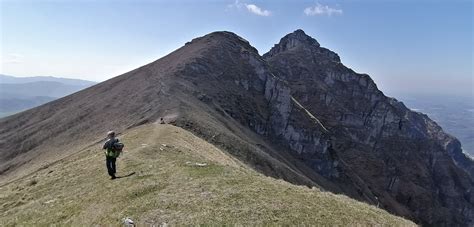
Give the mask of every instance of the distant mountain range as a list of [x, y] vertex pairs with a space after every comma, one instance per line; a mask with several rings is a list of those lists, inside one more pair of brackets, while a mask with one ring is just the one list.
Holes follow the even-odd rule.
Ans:
[[90, 86], [96, 84], [96, 82], [86, 80], [76, 79], [65, 78], [48, 76], [44, 76], [24, 77], [19, 77], [7, 75], [4, 75], [0, 74], [0, 83], [16, 84], [20, 84], [34, 82], [48, 81], [49, 82], [57, 82], [68, 85], [83, 86]]
[[4, 75], [0, 75], [0, 117], [2, 117], [34, 107], [56, 99], [73, 93], [93, 85], [97, 83], [96, 82], [84, 80], [52, 77], [44, 77], [40, 76], [34, 77], [17, 77]]

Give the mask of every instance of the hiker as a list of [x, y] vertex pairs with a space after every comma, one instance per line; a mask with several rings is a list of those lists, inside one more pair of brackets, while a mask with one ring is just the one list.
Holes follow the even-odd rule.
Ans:
[[160, 124], [166, 124], [166, 123], [163, 118], [160, 118]]
[[115, 175], [116, 171], [116, 159], [120, 154], [121, 149], [123, 148], [123, 144], [119, 142], [118, 138], [115, 138], [115, 132], [110, 130], [107, 134], [107, 140], [103, 146], [103, 149], [106, 149], [105, 156], [106, 154], [106, 164], [108, 172], [108, 173], [111, 177], [112, 180], [117, 178], [116, 177]]

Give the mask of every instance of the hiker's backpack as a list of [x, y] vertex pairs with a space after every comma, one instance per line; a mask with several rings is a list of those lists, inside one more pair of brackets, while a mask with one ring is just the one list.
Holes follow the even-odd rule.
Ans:
[[124, 147], [124, 144], [120, 142], [116, 142], [112, 145], [115, 155], [115, 157], [118, 157], [122, 151]]

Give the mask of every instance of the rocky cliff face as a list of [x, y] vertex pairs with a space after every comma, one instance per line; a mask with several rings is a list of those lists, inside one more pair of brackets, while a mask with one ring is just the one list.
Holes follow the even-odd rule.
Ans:
[[[457, 140], [443, 132], [439, 126], [425, 115], [411, 111], [395, 99], [384, 95], [369, 76], [356, 73], [342, 64], [337, 54], [320, 46], [316, 40], [298, 30], [286, 36], [266, 54], [262, 57], [243, 39], [230, 33], [214, 33], [205, 37], [200, 41], [211, 39], [218, 42], [215, 49], [209, 49], [201, 60], [188, 64], [183, 75], [194, 75], [194, 84], [209, 82], [212, 86], [195, 88], [204, 93], [206, 104], [222, 111], [221, 115], [236, 121], [241, 125], [250, 129], [274, 147], [279, 155], [292, 156], [298, 172], [308, 174], [309, 169], [331, 183], [330, 190], [344, 193], [358, 199], [363, 200], [424, 224], [450, 225], [472, 223], [473, 215], [472, 191], [473, 181], [470, 171], [473, 165], [472, 160], [463, 157]], [[322, 184], [321, 178], [309, 177], [316, 184]], [[268, 173], [274, 170], [262, 169]], [[203, 137], [213, 137], [204, 133]], [[253, 164], [259, 165], [259, 160]]]
[[[214, 108], [222, 110], [222, 115], [229, 117], [250, 129], [270, 143], [277, 147], [278, 153], [299, 154], [294, 156], [313, 168], [321, 169], [318, 173], [328, 177], [338, 173], [334, 167], [338, 165], [331, 155], [330, 134], [323, 124], [292, 95], [292, 89], [284, 79], [275, 76], [270, 70], [268, 64], [248, 42], [232, 33], [214, 33], [204, 37], [200, 40], [194, 40], [190, 45], [196, 42], [211, 39], [218, 42], [215, 49], [211, 48], [204, 54], [206, 57], [197, 61], [187, 64], [182, 75], [193, 75], [192, 83], [196, 84], [204, 82], [213, 86], [200, 86], [191, 90], [199, 90], [201, 99]], [[316, 41], [313, 39], [308, 39], [312, 43]]]
[[[446, 133], [433, 121], [423, 114], [411, 111], [395, 99], [384, 96], [369, 76], [356, 73], [342, 64], [336, 54], [319, 46], [317, 42], [306, 35], [300, 29], [286, 36], [267, 53], [263, 56], [270, 66], [273, 73], [279, 78], [286, 81], [291, 89], [291, 94], [327, 127], [334, 145], [333, 149], [339, 159], [345, 166], [340, 169], [340, 175], [350, 170], [361, 180], [355, 189], [365, 194], [360, 188], [366, 187], [371, 191], [365, 197], [396, 213], [414, 218], [425, 224], [473, 224], [474, 212], [473, 196], [474, 180], [472, 172], [473, 162], [462, 153], [459, 141]], [[338, 182], [337, 175], [331, 181]], [[312, 169], [320, 171], [317, 167]]]
[[216, 32], [193, 40], [164, 58], [70, 96], [25, 112], [0, 120], [0, 179], [29, 162], [34, 163], [36, 157], [45, 156], [68, 155], [67, 147], [101, 138], [102, 133], [112, 128], [120, 132], [141, 124], [153, 123], [160, 118], [193, 132], [269, 176], [281, 178], [293, 183], [315, 186], [374, 204], [423, 224], [436, 225], [472, 225], [474, 217], [473, 162], [462, 154], [459, 141], [443, 132], [439, 126], [425, 115], [410, 111], [400, 102], [383, 94], [369, 76], [356, 73], [342, 64], [337, 54], [320, 46], [316, 40], [298, 30], [286, 36], [263, 57], [245, 40], [231, 32]]

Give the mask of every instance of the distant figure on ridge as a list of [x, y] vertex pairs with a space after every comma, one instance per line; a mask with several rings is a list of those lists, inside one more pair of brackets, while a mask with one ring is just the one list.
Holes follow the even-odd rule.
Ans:
[[166, 124], [166, 123], [163, 118], [160, 118], [160, 124]]
[[112, 180], [117, 178], [116, 177], [115, 175], [116, 171], [116, 159], [120, 154], [124, 146], [122, 143], [120, 143], [118, 138], [115, 138], [115, 132], [110, 130], [107, 134], [107, 140], [103, 146], [103, 149], [106, 149], [105, 156], [106, 154], [106, 164], [108, 172], [108, 173], [111, 177]]

